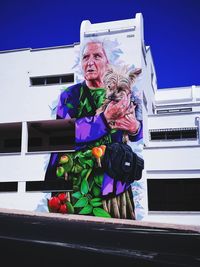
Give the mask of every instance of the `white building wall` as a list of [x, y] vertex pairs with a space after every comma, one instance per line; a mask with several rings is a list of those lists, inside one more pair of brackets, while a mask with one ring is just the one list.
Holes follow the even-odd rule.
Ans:
[[176, 88], [164, 89], [158, 90], [155, 96], [155, 97], [157, 104], [162, 104], [166, 103], [168, 104], [172, 103], [176, 103], [192, 101], [192, 92], [191, 87], [187, 87], [185, 88]]
[[[144, 154], [146, 169], [146, 178], [149, 179], [191, 179], [200, 178], [200, 168], [199, 159], [200, 153], [199, 138], [193, 140], [187, 139], [177, 140], [149, 140], [148, 146], [144, 148]], [[187, 128], [196, 127], [198, 129], [196, 118], [200, 118], [199, 87], [197, 86], [190, 86], [192, 87], [173, 88], [161, 89], [156, 91], [155, 96], [155, 102], [157, 110], [169, 110], [176, 109], [177, 111], [173, 113], [149, 115], [148, 118], [148, 134], [150, 139], [150, 130], [170, 129], [179, 128]], [[172, 223], [195, 224], [200, 224], [200, 212], [184, 212], [148, 211], [144, 220], [151, 221]], [[190, 108], [193, 110], [189, 112], [177, 112], [182, 108]]]
[[30, 81], [30, 77], [56, 75], [60, 75], [68, 73], [73, 73], [74, 51], [74, 46], [42, 50], [34, 50], [14, 51], [0, 54], [0, 58], [1, 62], [0, 67], [0, 84], [1, 88], [0, 93], [0, 109], [5, 112], [0, 112], [0, 122], [28, 121], [33, 120], [43, 120], [52, 118], [51, 111], [52, 105], [58, 98], [62, 89], [66, 85], [31, 86]]
[[0, 88], [1, 86], [0, 95], [0, 110], [1, 108], [0, 117], [0, 122], [7, 122], [20, 121], [24, 120], [24, 117], [26, 113], [25, 105], [28, 96], [27, 92], [27, 88], [29, 84], [29, 77], [27, 72], [29, 64], [29, 55], [30, 53], [28, 49], [23, 51], [18, 51], [7, 53], [0, 54], [0, 74], [1, 72], [0, 79]]
[[197, 176], [198, 179], [200, 176], [200, 166], [199, 159], [198, 155], [200, 155], [200, 146], [189, 146], [187, 147], [166, 147], [146, 149], [144, 153], [145, 153], [145, 157], [146, 161], [145, 160], [146, 167], [148, 171], [165, 171], [166, 173], [170, 173], [167, 171], [174, 171], [174, 172], [178, 171], [182, 171], [182, 177], [184, 177], [185, 179], [184, 172], [186, 170], [193, 170], [198, 171]]
[[[200, 178], [200, 166], [199, 162], [200, 150], [198, 140], [186, 141], [149, 141], [149, 130], [156, 129], [196, 127], [195, 118], [200, 116], [200, 87], [196, 86], [176, 89], [177, 88], [157, 90], [156, 76], [150, 48], [145, 49], [145, 55], [142, 54], [141, 47], [144, 46], [143, 27], [143, 20], [141, 14], [137, 14], [134, 19], [93, 24], [88, 21], [84, 21], [81, 26], [81, 40], [83, 40], [85, 34], [97, 34], [105, 32], [114, 38], [119, 38], [122, 44], [122, 48], [128, 52], [121, 57], [123, 61], [130, 64], [134, 63], [137, 68], [142, 68], [142, 74], [135, 85], [143, 91], [147, 101], [147, 108], [143, 107], [144, 137], [144, 142], [145, 146], [144, 151], [145, 168], [141, 182], [143, 186], [142, 204], [144, 204], [144, 212], [145, 216], [142, 220], [177, 223], [200, 224], [200, 213], [181, 214], [169, 213], [153, 213], [148, 211], [147, 179], [158, 179], [167, 178], [171, 179], [182, 178]], [[13, 154], [0, 155], [0, 182], [9, 181], [19, 181], [19, 185], [18, 194], [14, 193], [9, 193], [9, 199], [7, 193], [0, 193], [0, 206], [6, 208], [14, 208], [32, 210], [37, 209], [38, 201], [45, 195], [41, 193], [25, 193], [25, 181], [32, 180], [30, 181], [44, 179], [45, 167], [49, 158], [50, 153], [27, 153], [27, 121], [38, 120], [46, 120], [55, 118], [55, 113], [52, 112], [56, 105], [61, 91], [65, 85], [31, 86], [30, 81], [30, 77], [57, 75], [61, 75], [74, 72], [73, 66], [78, 45], [46, 49], [25, 50], [0, 53], [0, 123], [15, 122], [23, 122], [23, 133], [22, 152]], [[162, 109], [184, 106], [192, 106], [194, 112], [185, 114], [153, 115], [153, 111], [152, 106]], [[130, 27], [134, 29], [130, 34], [122, 30]], [[152, 81], [152, 72], [153, 70], [154, 76]]]
[[180, 113], [164, 115], [161, 115], [149, 116], [149, 130], [154, 129], [161, 129], [174, 128], [195, 127], [195, 118], [200, 115], [200, 111], [199, 113], [180, 114]]
[[[195, 106], [200, 106], [200, 86], [191, 86], [189, 87], [169, 88], [158, 90], [155, 95], [155, 101], [158, 108], [163, 108], [177, 106], [175, 107], [182, 106], [187, 106], [192, 105], [194, 109]], [[198, 110], [200, 110], [199, 107]]]
[[28, 71], [30, 76], [41, 76], [61, 74], [72, 73], [74, 72], [72, 68], [74, 64], [75, 55], [74, 53], [75, 47], [73, 46], [62, 46], [64, 47], [59, 47], [40, 49], [34, 49], [30, 51], [30, 62]]

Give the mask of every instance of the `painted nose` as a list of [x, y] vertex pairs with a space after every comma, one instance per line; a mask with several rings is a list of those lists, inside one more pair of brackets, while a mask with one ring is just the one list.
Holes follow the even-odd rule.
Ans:
[[94, 64], [94, 60], [92, 58], [88, 60], [88, 66], [90, 66]]

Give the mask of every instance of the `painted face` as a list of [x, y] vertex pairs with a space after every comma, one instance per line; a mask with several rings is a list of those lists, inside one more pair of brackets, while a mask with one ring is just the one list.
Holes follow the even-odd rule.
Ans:
[[92, 43], [88, 43], [83, 53], [82, 60], [82, 68], [84, 73], [84, 77], [86, 81], [93, 81], [102, 82], [103, 76], [107, 68], [108, 62], [108, 61], [101, 43], [97, 43], [91, 42]]

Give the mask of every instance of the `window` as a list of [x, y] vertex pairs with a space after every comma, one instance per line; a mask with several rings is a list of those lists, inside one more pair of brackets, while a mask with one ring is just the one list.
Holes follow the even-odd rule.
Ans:
[[151, 140], [165, 140], [166, 139], [165, 134], [165, 132], [163, 131], [158, 131], [156, 132], [157, 131], [149, 133], [151, 134]]
[[192, 112], [192, 108], [182, 108], [178, 109], [165, 109], [157, 110], [157, 114], [172, 113], [187, 112]]
[[191, 138], [192, 139], [196, 139], [197, 137], [197, 129], [193, 130], [193, 129], [189, 130], [185, 130], [181, 132], [182, 137], [181, 135], [181, 137], [184, 139]]
[[60, 82], [60, 77], [53, 76], [51, 77], [47, 77], [46, 80], [46, 85], [51, 84], [59, 84]]
[[191, 178], [189, 179], [147, 179], [148, 191], [148, 201], [149, 211], [200, 211], [200, 193], [199, 195], [200, 189], [200, 178], [196, 179]]
[[57, 180], [41, 181], [27, 181], [26, 184], [26, 192], [35, 192], [39, 191], [46, 192], [63, 192], [72, 191], [73, 189], [72, 183], [73, 182], [60, 179], [55, 179]]
[[12, 153], [21, 152], [21, 141], [22, 127], [22, 123], [4, 123], [0, 124], [0, 153]]
[[171, 140], [177, 139], [181, 139], [181, 131], [177, 130], [172, 130], [174, 131], [169, 131], [165, 133], [166, 139]]
[[60, 83], [70, 83], [74, 82], [74, 74], [70, 74], [66, 75], [60, 76]]
[[197, 139], [197, 128], [195, 127], [191, 127], [193, 128], [174, 128], [166, 129], [150, 130], [150, 139], [151, 141], [158, 140], [172, 140]]
[[30, 82], [32, 86], [40, 86], [49, 85], [58, 84], [73, 83], [74, 81], [74, 74], [72, 73], [64, 75], [43, 76], [45, 77], [32, 77], [30, 78]]
[[157, 114], [162, 114], [169, 113], [169, 110], [157, 110]]
[[45, 85], [45, 78], [43, 77], [34, 77], [36, 78], [31, 78], [31, 84], [32, 86]]
[[32, 122], [28, 122], [28, 152], [51, 151], [63, 151], [74, 150], [75, 148], [75, 124], [73, 119], [65, 120], [67, 119], [61, 119], [59, 120], [38, 121]]
[[0, 192], [17, 192], [18, 190], [18, 182], [0, 182]]

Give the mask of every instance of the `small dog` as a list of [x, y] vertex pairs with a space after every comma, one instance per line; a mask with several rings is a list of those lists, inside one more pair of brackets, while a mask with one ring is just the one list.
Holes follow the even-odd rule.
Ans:
[[[104, 76], [104, 77], [103, 81], [106, 89], [106, 98], [104, 102], [101, 107], [97, 109], [96, 114], [101, 114], [99, 113], [104, 112], [110, 102], [113, 101], [119, 102], [123, 97], [125, 92], [126, 96], [131, 95], [132, 95], [132, 86], [135, 82], [137, 77], [138, 77], [141, 72], [141, 69], [139, 68], [129, 71], [127, 66], [126, 65], [120, 68], [115, 68], [111, 66], [108, 69]], [[114, 121], [109, 123], [111, 124], [109, 125], [114, 125]], [[133, 100], [131, 98], [130, 102], [132, 102], [135, 104]], [[127, 138], [124, 136], [126, 138], [122, 138], [127, 142]]]
[[131, 89], [136, 79], [139, 75], [141, 73], [141, 69], [136, 69], [129, 71], [127, 66], [126, 65], [120, 68], [115, 68], [110, 66], [106, 73], [105, 73], [103, 81], [106, 89], [106, 98], [103, 104], [97, 111], [98, 114], [104, 111], [108, 105], [111, 101], [115, 101], [117, 102], [121, 100], [124, 94], [128, 95], [132, 93]]

